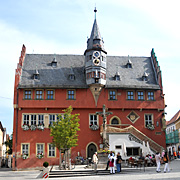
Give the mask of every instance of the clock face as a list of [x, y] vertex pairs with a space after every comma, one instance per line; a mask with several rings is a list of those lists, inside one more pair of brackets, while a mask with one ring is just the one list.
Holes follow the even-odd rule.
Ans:
[[95, 66], [96, 64], [96, 66], [100, 64], [100, 59], [94, 59], [93, 62]]
[[96, 66], [100, 64], [100, 52], [96, 51], [94, 51], [93, 54], [93, 62], [95, 66], [96, 64]]
[[96, 59], [97, 58], [101, 55], [100, 54], [98, 51], [94, 51], [93, 55]]

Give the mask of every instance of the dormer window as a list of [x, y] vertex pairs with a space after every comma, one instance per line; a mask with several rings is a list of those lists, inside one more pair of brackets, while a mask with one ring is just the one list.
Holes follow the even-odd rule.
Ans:
[[69, 80], [75, 80], [75, 75], [71, 74], [69, 76]]
[[34, 80], [37, 79], [35, 80], [39, 79], [39, 73], [37, 69], [36, 69], [35, 73], [33, 75]]
[[120, 73], [118, 71], [118, 66], [116, 66], [116, 73], [114, 77], [115, 82], [116, 81], [120, 81]]
[[117, 72], [114, 77], [115, 82], [116, 81], [120, 81], [120, 76], [119, 72]]
[[75, 80], [75, 75], [71, 66], [71, 70], [69, 74], [69, 75], [68, 79], [69, 77], [69, 80]]
[[56, 57], [54, 57], [52, 62], [51, 63], [52, 68], [53, 67], [57, 67], [57, 62]]
[[148, 79], [148, 75], [145, 71], [142, 77], [142, 79], [143, 81], [147, 81]]
[[128, 56], [128, 61], [126, 65], [126, 68], [132, 68], [132, 63], [129, 57], [129, 54]]

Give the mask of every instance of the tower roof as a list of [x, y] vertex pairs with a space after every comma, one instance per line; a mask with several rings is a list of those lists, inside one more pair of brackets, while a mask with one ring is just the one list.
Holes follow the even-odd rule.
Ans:
[[[97, 50], [101, 50], [105, 51], [104, 46], [104, 42], [102, 38], [101, 37], [100, 31], [97, 23], [96, 16], [95, 14], [95, 16], [94, 23], [92, 29], [90, 37], [87, 42], [87, 47], [86, 51], [89, 50], [95, 49]], [[94, 11], [95, 13], [98, 11], [95, 9], [96, 11]]]

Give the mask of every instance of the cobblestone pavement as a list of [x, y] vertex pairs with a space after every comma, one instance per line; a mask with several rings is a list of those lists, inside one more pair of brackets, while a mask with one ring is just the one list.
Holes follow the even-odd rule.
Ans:
[[[164, 165], [161, 166], [161, 171], [160, 173], [156, 173], [156, 167], [149, 167], [145, 169], [145, 173], [143, 169], [129, 168], [124, 168], [120, 174], [116, 174], [103, 176], [90, 176], [76, 177], [56, 178], [50, 178], [53, 180], [58, 179], [65, 180], [77, 180], [75, 179], [82, 180], [97, 180], [95, 179], [102, 180], [100, 179], [105, 180], [105, 179], [110, 180], [125, 180], [123, 179], [130, 180], [150, 180], [148, 179], [161, 180], [167, 179], [176, 180], [180, 180], [180, 161], [178, 158], [177, 160], [173, 160], [170, 164], [170, 169], [172, 170], [168, 173], [164, 173], [163, 171]], [[37, 179], [35, 178], [39, 175], [40, 171], [12, 171], [8, 169], [1, 168], [0, 171], [0, 180], [20, 180]]]

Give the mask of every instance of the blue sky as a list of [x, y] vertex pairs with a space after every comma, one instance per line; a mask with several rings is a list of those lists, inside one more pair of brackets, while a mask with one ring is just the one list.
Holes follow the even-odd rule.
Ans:
[[0, 120], [10, 135], [13, 127], [13, 105], [14, 77], [21, 50], [23, 44], [25, 44], [28, 53], [46, 54], [50, 53], [63, 54], [83, 54], [86, 47], [87, 35], [89, 38], [94, 20], [94, 8], [96, 3], [97, 11], [97, 20], [100, 30], [102, 38], [103, 37], [108, 55], [131, 56], [150, 56], [151, 49], [154, 48], [161, 70], [165, 96], [165, 102], [167, 106], [166, 110], [167, 114], [166, 119], [170, 120], [175, 113], [179, 110], [180, 95], [179, 91], [180, 87], [179, 73], [180, 61], [180, 55], [179, 51], [180, 43], [180, 23], [179, 21], [180, 13], [179, 9], [180, 5], [180, 1], [176, 0], [167, 1], [159, 0], [125, 0], [71, 0], [8, 0], [4, 1], [0, 1], [0, 74], [1, 78], [0, 99]]

